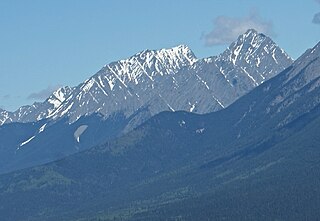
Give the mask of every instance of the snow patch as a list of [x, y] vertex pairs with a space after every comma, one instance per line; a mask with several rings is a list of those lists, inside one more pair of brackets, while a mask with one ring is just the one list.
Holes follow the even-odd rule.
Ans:
[[194, 104], [193, 103], [189, 110], [189, 112], [193, 112], [194, 108], [195, 110], [196, 105]]
[[18, 149], [21, 149], [19, 148], [25, 145], [35, 138], [35, 136], [30, 137], [28, 140], [27, 140], [23, 142], [20, 144]]
[[278, 62], [275, 56], [275, 52], [276, 48], [272, 51], [272, 57], [276, 64], [278, 64]]
[[243, 44], [242, 44], [238, 46], [237, 47], [234, 52], [233, 55], [234, 53], [234, 57], [232, 58], [232, 62], [235, 66], [238, 57], [243, 46]]
[[253, 77], [247, 72], [245, 68], [241, 67], [241, 68], [249, 78], [253, 81], [256, 86], [258, 86], [259, 85]]
[[225, 108], [225, 107], [220, 100], [215, 97], [216, 96], [212, 95], [213, 99], [223, 108]]
[[197, 129], [196, 132], [198, 134], [202, 134], [205, 130], [205, 128], [199, 128], [201, 129]]
[[48, 99], [48, 102], [52, 104], [54, 107], [55, 108], [59, 107], [61, 105], [61, 101], [57, 99]]
[[113, 79], [108, 79], [108, 83], [111, 91], [112, 91], [115, 85], [115, 82], [114, 84]]
[[257, 66], [258, 68], [261, 62], [259, 57], [257, 57], [256, 67]]
[[68, 112], [72, 107], [74, 103], [72, 102], [61, 114], [60, 116], [62, 116]]
[[45, 124], [40, 127], [39, 129], [39, 133], [43, 132], [47, 124], [46, 122]]
[[181, 127], [182, 127], [187, 123], [183, 120], [182, 120], [178, 122], [180, 126]]

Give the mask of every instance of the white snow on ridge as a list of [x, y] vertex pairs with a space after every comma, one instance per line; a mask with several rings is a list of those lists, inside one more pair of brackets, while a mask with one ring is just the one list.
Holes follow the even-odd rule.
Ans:
[[260, 85], [256, 82], [256, 81], [246, 70], [246, 69], [241, 67], [241, 68], [249, 78], [253, 81], [256, 86]]
[[54, 96], [58, 99], [60, 100], [58, 101], [62, 101], [61, 102], [65, 100], [65, 95], [62, 91], [62, 88], [60, 88], [54, 92], [53, 93]]
[[237, 46], [236, 50], [234, 52], [234, 58], [231, 59], [233, 64], [235, 65], [238, 57], [243, 46], [243, 44], [240, 44], [242, 45]]
[[[175, 74], [177, 70], [184, 66], [189, 66], [196, 62], [197, 58], [193, 54], [191, 50], [185, 45], [179, 45], [179, 46], [167, 49], [153, 50], [145, 50], [136, 54], [131, 57], [127, 59], [114, 62], [104, 66], [106, 72], [110, 71], [114, 76], [117, 79], [126, 87], [129, 82], [133, 82], [137, 85], [140, 81], [142, 76], [144, 75], [152, 81], [154, 81], [154, 77], [157, 75], [161, 76]], [[114, 84], [114, 78], [111, 82], [109, 78], [109, 85], [112, 91]]]
[[274, 60], [277, 65], [278, 63], [278, 62], [275, 56], [275, 54], [276, 48], [274, 48], [272, 52], [272, 57]]
[[257, 57], [256, 66], [259, 67], [260, 63], [261, 63], [260, 58], [261, 57]]
[[113, 79], [107, 79], [108, 81], [109, 87], [111, 91], [112, 91], [115, 85], [115, 82], [114, 84]]
[[89, 93], [89, 91], [94, 84], [95, 82], [95, 81], [92, 77], [92, 79], [86, 81], [84, 85], [82, 86], [82, 90], [87, 93], [88, 91]]
[[62, 116], [68, 112], [71, 108], [73, 106], [74, 102], [72, 102], [61, 114], [60, 116]]
[[[100, 80], [100, 83], [97, 83], [97, 85], [101, 91], [102, 91], [105, 96], [108, 96], [108, 94], [103, 87], [105, 86], [103, 84]], [[101, 83], [102, 83], [102, 84], [101, 85]]]
[[64, 88], [60, 88], [53, 92], [53, 96], [50, 96], [50, 98], [48, 100], [49, 103], [53, 104], [54, 108], [54, 109], [58, 108], [61, 104], [66, 98], [66, 94], [63, 92], [67, 89], [68, 90], [72, 90], [68, 87]]
[[48, 99], [48, 102], [52, 104], [53, 104], [54, 108], [56, 108], [60, 106], [61, 105], [61, 101], [57, 99]]

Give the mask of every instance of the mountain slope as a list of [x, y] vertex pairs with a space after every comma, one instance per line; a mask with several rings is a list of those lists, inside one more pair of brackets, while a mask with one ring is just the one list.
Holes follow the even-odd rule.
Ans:
[[[165, 219], [196, 220], [210, 219], [245, 220], [287, 220], [308, 218], [314, 221], [319, 216], [317, 208], [320, 204], [319, 191], [319, 141], [318, 137], [320, 114], [319, 83], [320, 43], [303, 55], [289, 68], [241, 98], [224, 110], [210, 114], [198, 115], [185, 112], [164, 112], [152, 118], [128, 134], [116, 140], [50, 164], [0, 176], [0, 213], [9, 220], [91, 220], [161, 220]], [[28, 201], [37, 202], [26, 206]]]
[[[145, 205], [145, 210], [139, 210], [140, 204], [136, 204], [136, 210], [131, 209], [129, 213], [125, 210], [121, 212], [124, 216], [128, 214], [129, 220], [163, 220], [164, 218], [171, 219], [178, 217], [182, 220], [204, 220], [208, 219], [213, 220], [317, 220], [320, 214], [318, 209], [320, 204], [319, 194], [320, 190], [318, 185], [320, 168], [319, 157], [320, 152], [318, 147], [320, 142], [318, 135], [320, 119], [318, 118], [305, 128], [294, 134], [284, 141], [275, 145], [269, 146], [267, 151], [255, 155], [247, 156], [241, 160], [226, 162], [222, 164], [223, 168], [206, 168], [207, 171], [199, 170], [195, 172], [199, 174], [192, 179], [199, 179], [199, 182], [211, 185], [209, 191], [178, 199], [160, 203], [156, 203], [150, 206]], [[103, 216], [95, 215], [103, 220], [110, 220], [103, 218], [112, 217], [106, 212]], [[199, 189], [205, 189], [209, 186], [200, 186]]]

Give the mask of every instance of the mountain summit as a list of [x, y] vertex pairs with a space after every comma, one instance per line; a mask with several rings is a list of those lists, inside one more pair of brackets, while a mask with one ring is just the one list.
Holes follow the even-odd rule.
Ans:
[[278, 69], [273, 68], [276, 67], [283, 70], [291, 64], [292, 60], [283, 49], [282, 49], [270, 38], [261, 33], [259, 33], [251, 28], [247, 32], [239, 36], [238, 39], [229, 46], [226, 51], [219, 55], [217, 61], [221, 62], [225, 62], [227, 61], [238, 67], [247, 73], [253, 84], [258, 85], [262, 83], [269, 78], [274, 76], [279, 73]]

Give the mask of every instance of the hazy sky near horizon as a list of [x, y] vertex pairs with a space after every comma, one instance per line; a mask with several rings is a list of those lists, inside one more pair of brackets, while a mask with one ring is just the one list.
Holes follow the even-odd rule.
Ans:
[[320, 0], [268, 0], [147, 0], [53, 0], [0, 0], [0, 107], [12, 111], [23, 105], [44, 100], [46, 96], [59, 86], [76, 86], [94, 74], [104, 65], [116, 60], [123, 59], [145, 49], [153, 49], [168, 48], [181, 44], [187, 44], [198, 58], [202, 58], [219, 54], [240, 34], [249, 28], [254, 28], [268, 35], [294, 59], [301, 55], [305, 50], [314, 46], [320, 39]]

